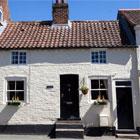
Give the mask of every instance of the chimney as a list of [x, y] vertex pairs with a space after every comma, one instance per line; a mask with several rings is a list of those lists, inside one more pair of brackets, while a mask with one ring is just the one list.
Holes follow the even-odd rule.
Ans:
[[68, 4], [66, 0], [55, 0], [55, 2], [53, 4], [53, 14], [52, 12], [53, 16], [53, 24], [68, 24], [69, 14], [68, 8]]
[[0, 0], [0, 8], [2, 12], [2, 15], [3, 19], [2, 17], [3, 21], [10, 21], [9, 12], [8, 4], [8, 0]]

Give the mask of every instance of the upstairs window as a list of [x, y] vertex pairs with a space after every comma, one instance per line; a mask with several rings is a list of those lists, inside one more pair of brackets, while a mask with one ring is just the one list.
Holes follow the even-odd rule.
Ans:
[[106, 63], [106, 51], [95, 51], [97, 52], [92, 52], [92, 63], [97, 63], [102, 64]]
[[13, 53], [12, 51], [12, 55], [11, 62], [13, 64], [26, 64], [26, 52], [22, 52], [14, 51]]
[[15, 100], [24, 101], [24, 91], [25, 93], [24, 84], [24, 80], [9, 80], [11, 81], [7, 81], [7, 100], [10, 101]]

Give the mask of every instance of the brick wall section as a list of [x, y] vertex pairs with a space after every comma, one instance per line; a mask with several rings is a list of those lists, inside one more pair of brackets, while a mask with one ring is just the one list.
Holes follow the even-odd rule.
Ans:
[[9, 21], [10, 20], [9, 15], [8, 1], [9, 0], [0, 0], [0, 6], [2, 6], [3, 12], [3, 16], [4, 20]]
[[61, 4], [54, 4], [53, 7], [53, 23], [56, 24], [67, 24], [68, 22], [69, 15], [67, 14], [69, 13], [68, 10], [68, 4], [63, 4], [65, 3]]

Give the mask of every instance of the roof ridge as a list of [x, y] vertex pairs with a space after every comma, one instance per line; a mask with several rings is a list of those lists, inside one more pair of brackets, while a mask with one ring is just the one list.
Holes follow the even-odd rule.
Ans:
[[140, 11], [140, 8], [135, 8], [137, 9], [120, 9], [117, 11]]

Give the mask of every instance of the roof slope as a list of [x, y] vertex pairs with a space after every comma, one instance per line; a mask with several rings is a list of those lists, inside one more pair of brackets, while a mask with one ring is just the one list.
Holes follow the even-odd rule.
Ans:
[[128, 22], [132, 25], [135, 26], [136, 25], [140, 25], [140, 9], [121, 9], [123, 10], [119, 10], [119, 14], [120, 14], [125, 17]]
[[48, 48], [70, 48], [101, 47], [125, 47], [122, 45], [129, 45], [125, 43], [124, 43], [122, 39], [119, 25], [118, 21], [72, 21], [71, 24], [72, 24], [70, 28], [62, 27], [53, 27], [51, 26], [52, 22], [51, 21], [47, 21], [45, 22], [17, 22], [9, 23], [4, 31], [0, 36], [0, 49], [27, 49]]

